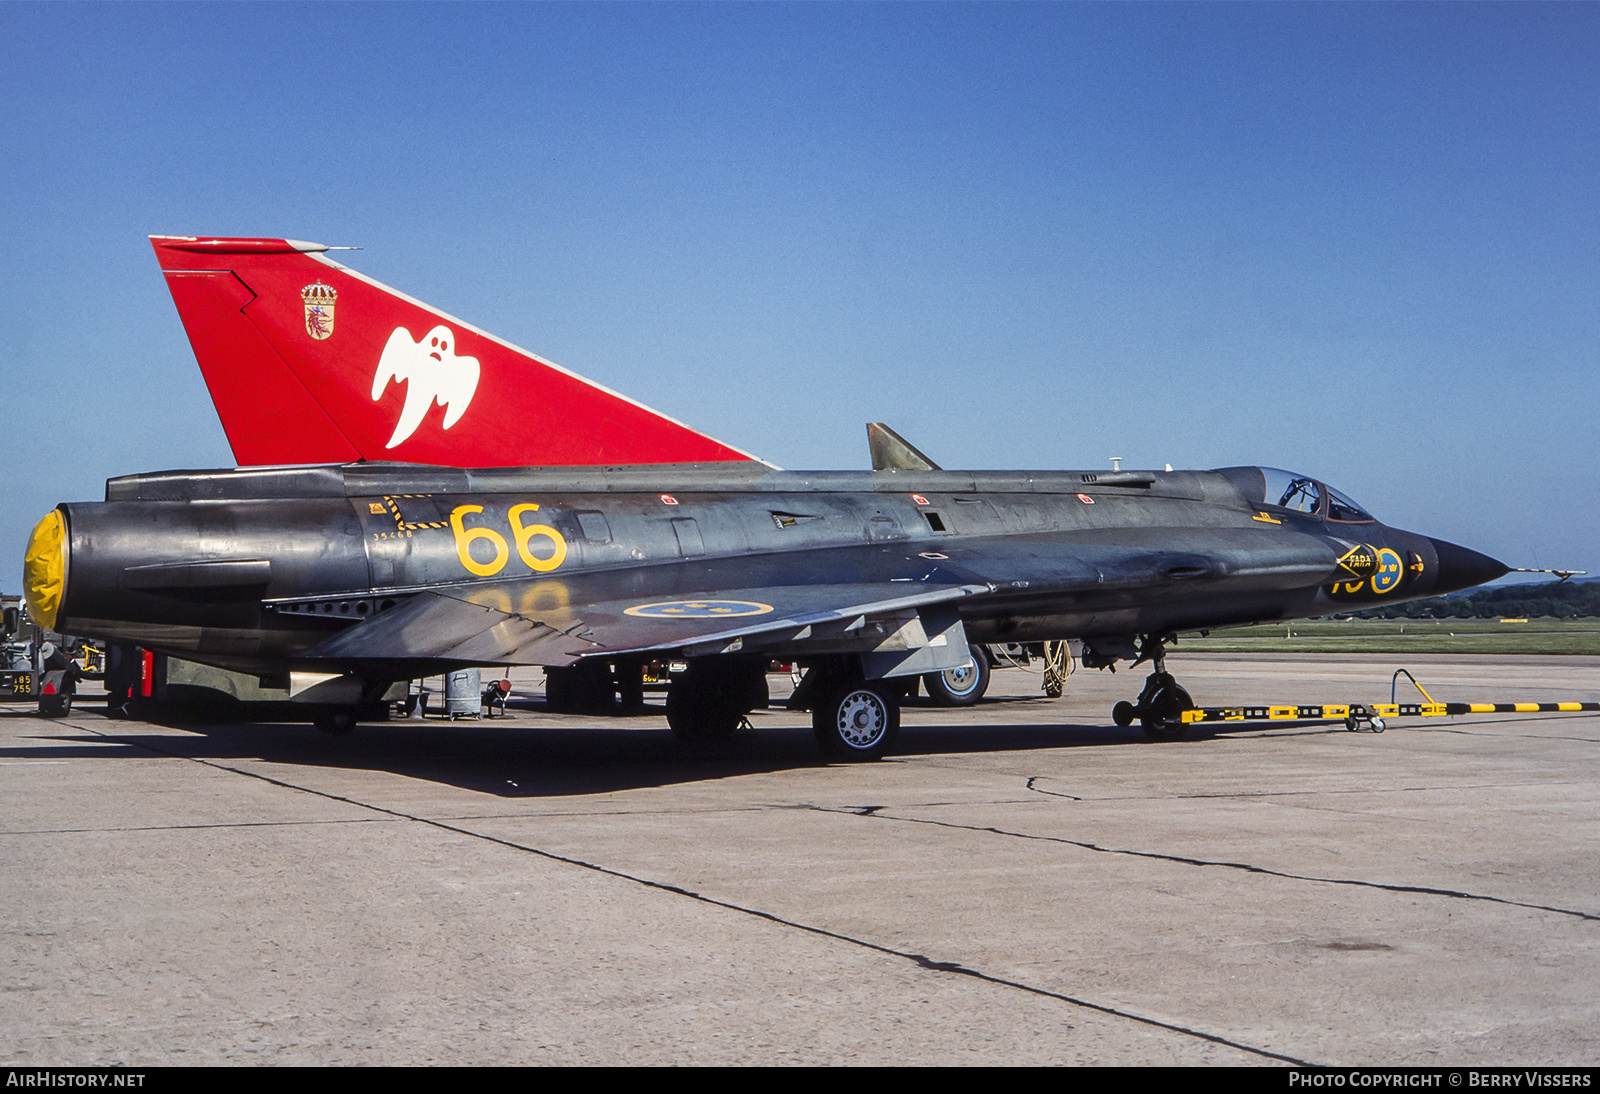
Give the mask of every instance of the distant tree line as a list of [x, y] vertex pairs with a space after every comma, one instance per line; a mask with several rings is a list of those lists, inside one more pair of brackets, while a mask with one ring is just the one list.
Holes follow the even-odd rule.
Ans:
[[1600, 616], [1600, 581], [1505, 586], [1478, 590], [1466, 595], [1429, 598], [1356, 613], [1362, 618], [1436, 618], [1573, 617]]

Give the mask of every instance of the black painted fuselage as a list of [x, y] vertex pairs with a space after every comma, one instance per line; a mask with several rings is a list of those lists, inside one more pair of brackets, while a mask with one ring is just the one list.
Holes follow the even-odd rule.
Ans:
[[[849, 628], [806, 624], [819, 612], [873, 605], [890, 621], [936, 602], [953, 606], [970, 642], [1080, 638], [1112, 648], [1129, 636], [1319, 615], [1447, 592], [1497, 577], [1505, 568], [1485, 556], [1322, 503], [1310, 511], [1269, 501], [1261, 468], [1209, 472], [783, 472], [755, 464], [476, 470], [370, 463], [309, 468], [157, 473], [110, 480], [105, 502], [64, 504], [67, 566], [57, 628], [268, 676], [302, 664], [400, 679], [464, 661], [566, 665], [580, 658], [673, 649], [695, 655], [749, 613], [795, 624], [746, 634], [736, 649], [799, 661], [851, 648]], [[448, 649], [420, 634], [379, 634], [383, 617], [423, 594], [484, 608], [486, 625], [541, 627], [544, 638]], [[683, 628], [697, 615], [724, 626]]]

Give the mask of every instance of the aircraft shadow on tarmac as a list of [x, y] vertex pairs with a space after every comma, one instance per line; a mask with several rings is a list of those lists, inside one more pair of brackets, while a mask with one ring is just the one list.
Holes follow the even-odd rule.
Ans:
[[[55, 741], [55, 745], [0, 749], [0, 757], [18, 759], [179, 757], [232, 766], [253, 761], [292, 766], [380, 771], [507, 798], [585, 795], [823, 766], [808, 726], [764, 726], [758, 714], [755, 730], [741, 730], [728, 745], [712, 747], [684, 744], [647, 710], [644, 715], [563, 719], [564, 724], [537, 724], [527, 716], [479, 721], [410, 720], [364, 724], [347, 737], [330, 736], [305, 723], [172, 721], [157, 723], [105, 719], [96, 714], [66, 720], [104, 736], [30, 735], [34, 741]], [[1204, 743], [1214, 735], [1211, 727], [1196, 727], [1184, 742], [1150, 742], [1137, 726], [1013, 723], [936, 725], [911, 724], [903, 728], [897, 746], [883, 762], [923, 755], [1003, 752], [1124, 745], [1176, 749]], [[151, 724], [162, 724], [184, 733], [146, 731]], [[256, 769], [258, 773], [293, 781], [292, 775]], [[1298, 729], [1325, 732], [1327, 727], [1302, 726]]]

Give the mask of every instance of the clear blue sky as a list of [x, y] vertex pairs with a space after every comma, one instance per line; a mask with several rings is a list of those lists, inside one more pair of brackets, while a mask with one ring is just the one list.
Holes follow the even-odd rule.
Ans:
[[788, 468], [865, 467], [864, 421], [884, 419], [946, 467], [1050, 467], [1278, 465], [1322, 476], [1387, 521], [1487, 551], [1513, 564], [1600, 569], [1600, 494], [1595, 484], [1600, 369], [1600, 6], [1576, 5], [447, 5], [5, 5], [1, 6], [0, 129], [0, 362], [8, 439], [0, 497], [0, 589], [16, 591], [27, 528], [56, 501], [99, 498], [106, 476], [142, 470], [231, 465], [231, 456], [145, 237], [151, 233], [287, 236], [366, 248], [345, 258], [358, 269]]

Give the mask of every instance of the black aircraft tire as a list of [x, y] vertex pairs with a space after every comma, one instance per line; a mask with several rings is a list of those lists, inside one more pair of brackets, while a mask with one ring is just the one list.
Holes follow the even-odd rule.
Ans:
[[357, 714], [354, 708], [347, 707], [327, 707], [316, 712], [313, 721], [317, 729], [332, 736], [347, 736], [355, 730], [357, 723]]
[[900, 726], [900, 713], [897, 689], [880, 682], [855, 682], [836, 685], [828, 690], [823, 701], [814, 707], [812, 713], [814, 735], [820, 748], [829, 758], [849, 762], [877, 761], [895, 744]]
[[974, 663], [970, 667], [925, 674], [922, 679], [930, 697], [936, 705], [947, 707], [966, 707], [977, 703], [985, 694], [990, 681], [991, 671], [986, 652], [981, 645], [968, 646]]
[[1149, 698], [1145, 712], [1141, 717], [1142, 728], [1147, 737], [1156, 740], [1178, 740], [1186, 735], [1189, 726], [1181, 720], [1182, 711], [1193, 708], [1192, 701], [1187, 691], [1180, 686], [1174, 685], [1160, 689]]
[[558, 713], [567, 713], [572, 705], [570, 696], [572, 691], [569, 674], [561, 669], [547, 669], [545, 673], [545, 702], [547, 710]]
[[546, 669], [546, 708], [557, 713], [600, 715], [609, 713], [613, 710], [616, 687], [609, 666], [603, 662], [585, 661], [568, 667]]
[[616, 682], [620, 705], [625, 711], [637, 711], [645, 708], [645, 698], [643, 678], [643, 665], [636, 663], [624, 663], [616, 666]]
[[1126, 727], [1131, 726], [1137, 715], [1137, 710], [1134, 704], [1124, 700], [1115, 704], [1112, 713], [1112, 718], [1115, 724], [1120, 727]]
[[713, 744], [724, 743], [732, 739], [739, 725], [741, 713], [727, 702], [717, 702], [715, 695], [707, 695], [697, 689], [680, 683], [669, 690], [666, 702], [666, 715], [669, 727], [675, 736], [682, 741], [699, 744]]

